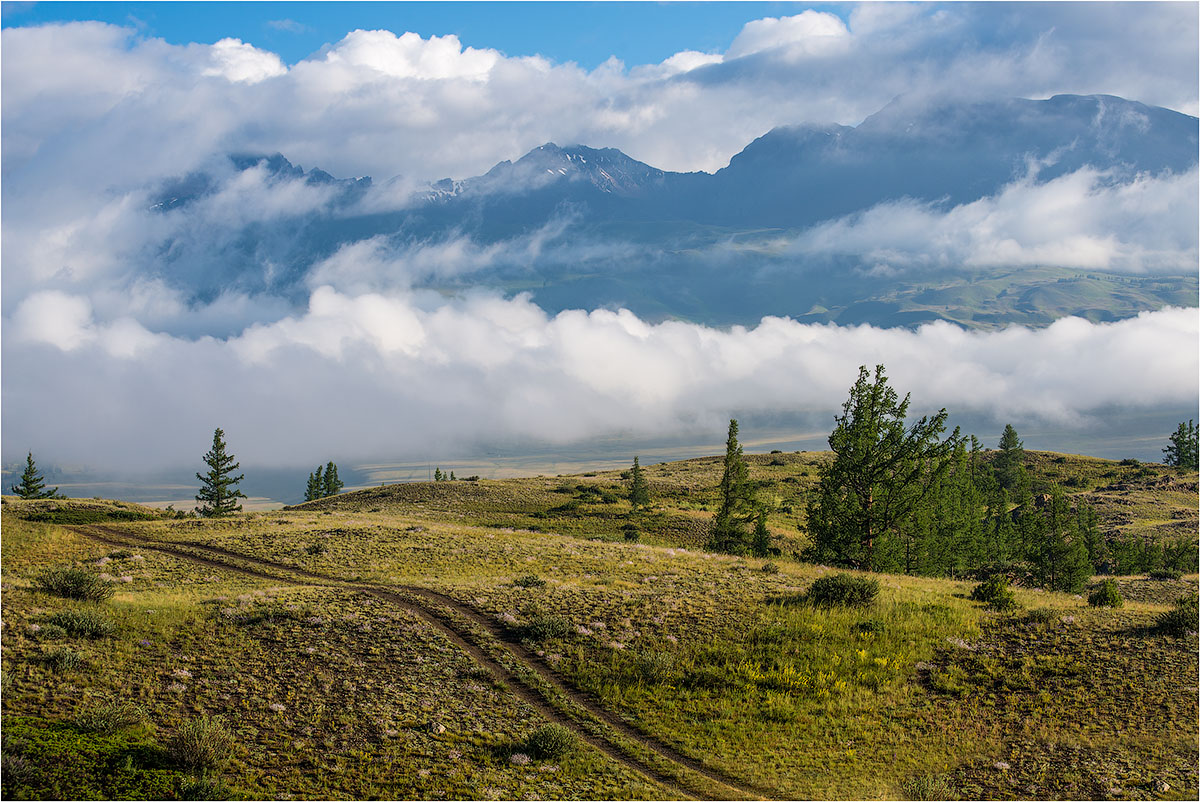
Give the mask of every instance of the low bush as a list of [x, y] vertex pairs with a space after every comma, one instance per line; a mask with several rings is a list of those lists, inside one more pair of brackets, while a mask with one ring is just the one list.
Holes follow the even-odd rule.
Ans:
[[1173, 609], [1161, 614], [1157, 619], [1155, 628], [1159, 633], [1181, 637], [1200, 629], [1200, 608], [1196, 597], [1179, 599]]
[[574, 630], [570, 622], [561, 616], [553, 615], [540, 615], [535, 617], [519, 629], [520, 637], [535, 641], [541, 641], [553, 639], [564, 639], [569, 637]]
[[1026, 620], [1033, 624], [1046, 625], [1059, 621], [1060, 616], [1060, 612], [1052, 608], [1036, 608], [1028, 611], [1025, 616]]
[[80, 670], [86, 665], [84, 658], [80, 653], [68, 647], [62, 647], [49, 652], [42, 659], [54, 673], [63, 673]]
[[874, 603], [879, 591], [879, 582], [872, 578], [843, 573], [818, 578], [803, 596], [804, 601], [814, 606], [823, 607], [866, 607]]
[[1111, 579], [1106, 579], [1100, 583], [1094, 591], [1089, 595], [1088, 600], [1089, 605], [1095, 607], [1104, 607], [1119, 608], [1123, 606], [1123, 600], [1116, 582]]
[[115, 587], [95, 573], [83, 568], [71, 566], [60, 566], [46, 569], [34, 579], [35, 585], [40, 590], [69, 599], [98, 602], [111, 598], [115, 591]]
[[777, 574], [780, 570], [778, 565], [774, 562], [768, 561], [761, 566], [761, 571], [766, 574]]
[[55, 624], [41, 624], [36, 631], [37, 638], [44, 640], [60, 640], [68, 637], [67, 631], [62, 627]]
[[910, 779], [904, 783], [901, 798], [909, 800], [951, 800], [960, 798], [959, 794], [955, 793], [946, 779], [940, 776], [919, 776]]
[[546, 586], [546, 581], [535, 574], [524, 575], [513, 580], [513, 585], [525, 588], [540, 588]]
[[319, 556], [328, 553], [328, 546], [320, 541], [307, 546], [305, 550], [308, 555]]
[[649, 651], [638, 654], [635, 658], [633, 666], [636, 674], [641, 680], [654, 684], [662, 683], [669, 679], [674, 667], [674, 657], [671, 653], [662, 651]]
[[233, 798], [233, 793], [220, 776], [211, 774], [203, 771], [200, 775], [189, 778], [182, 783], [179, 790], [179, 798], [183, 800], [217, 800]]
[[233, 739], [220, 717], [197, 716], [183, 722], [167, 743], [167, 751], [177, 765], [187, 770], [204, 771], [218, 768], [227, 760], [233, 745]]
[[976, 585], [969, 596], [973, 600], [982, 602], [990, 609], [1002, 612], [1007, 612], [1017, 609], [1018, 604], [1005, 576], [997, 574]]
[[1182, 571], [1167, 568], [1151, 570], [1148, 577], [1152, 580], [1161, 581], [1170, 581], [1182, 579]]
[[623, 537], [626, 542], [635, 543], [639, 541], [640, 537], [640, 531], [637, 525], [632, 523], [627, 523], [622, 526]]
[[526, 741], [526, 749], [535, 758], [552, 760], [560, 758], [570, 751], [575, 743], [575, 736], [569, 729], [562, 725], [555, 723], [549, 723], [540, 727], [531, 734]]
[[143, 723], [146, 717], [145, 711], [139, 706], [131, 702], [120, 700], [104, 700], [99, 702], [89, 703], [85, 702], [85, 707], [76, 715], [75, 722], [76, 726], [83, 731], [105, 734], [110, 734]]
[[98, 638], [108, 636], [114, 631], [114, 625], [112, 621], [93, 610], [77, 610], [72, 609], [59, 611], [49, 616], [45, 620], [46, 625], [59, 627], [67, 633], [75, 637]]
[[855, 627], [855, 630], [861, 633], [878, 635], [883, 633], [886, 628], [883, 622], [874, 620], [867, 620], [858, 623]]

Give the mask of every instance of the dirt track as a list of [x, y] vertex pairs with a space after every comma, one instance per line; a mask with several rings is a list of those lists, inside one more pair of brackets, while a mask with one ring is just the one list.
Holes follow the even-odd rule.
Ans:
[[[243, 575], [308, 585], [350, 588], [381, 599], [417, 615], [444, 634], [516, 696], [539, 711], [546, 719], [570, 728], [581, 739], [611, 759], [667, 788], [671, 793], [692, 798], [718, 798], [729, 799], [770, 798], [768, 790], [730, 776], [678, 751], [673, 747], [639, 731], [589, 696], [569, 687], [544, 662], [522, 644], [508, 641], [505, 633], [494, 621], [447, 595], [412, 585], [386, 585], [345, 580], [211, 545], [192, 542], [171, 542], [148, 538], [116, 525], [96, 525], [67, 527], [88, 538], [114, 546], [142, 548]], [[483, 647], [500, 648], [521, 669], [513, 670]], [[631, 742], [650, 755], [643, 755], [629, 747]], [[488, 633], [482, 639], [476, 629]]]

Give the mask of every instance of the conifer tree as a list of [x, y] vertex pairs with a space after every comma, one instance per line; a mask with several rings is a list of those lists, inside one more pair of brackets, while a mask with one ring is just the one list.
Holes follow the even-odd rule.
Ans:
[[41, 499], [58, 497], [58, 487], [46, 491], [44, 477], [38, 472], [30, 450], [27, 454], [27, 463], [19, 483], [11, 487], [12, 492], [23, 499]]
[[455, 471], [451, 470], [450, 473], [449, 477], [449, 481], [456, 481]]
[[1067, 592], [1074, 592], [1081, 589], [1093, 572], [1088, 556], [1084, 536], [1079, 532], [1077, 516], [1072, 514], [1070, 502], [1059, 488], [1055, 487], [1044, 510], [1025, 515], [1023, 519], [1029, 522], [1029, 537], [1027, 556], [1038, 584], [1049, 589]]
[[234, 456], [226, 453], [226, 445], [223, 439], [223, 429], [217, 428], [214, 433], [212, 449], [204, 455], [204, 461], [210, 470], [205, 474], [197, 473], [196, 477], [202, 482], [199, 493], [194, 497], [201, 503], [196, 509], [202, 517], [218, 517], [242, 510], [242, 506], [236, 503], [238, 498], [247, 498], [235, 485], [243, 479], [244, 475], [231, 476], [232, 472], [239, 468]]
[[751, 551], [755, 557], [768, 557], [771, 553], [771, 544], [770, 535], [767, 525], [767, 513], [765, 509], [760, 509], [759, 513], [756, 519], [755, 527], [751, 542]]
[[812, 542], [804, 557], [810, 561], [873, 570], [896, 570], [904, 567], [904, 540], [911, 528], [922, 524], [918, 514], [948, 473], [959, 438], [957, 430], [949, 438], [941, 439], [947, 416], [944, 408], [932, 417], [923, 417], [906, 429], [905, 422], [910, 401], [908, 394], [901, 402], [896, 391], [888, 385], [883, 365], [877, 365], [873, 381], [867, 368], [863, 366], [828, 440], [835, 459], [821, 467], [818, 488], [808, 507], [809, 532]]
[[325, 473], [321, 489], [323, 497], [333, 496], [338, 494], [344, 486], [338, 476], [338, 470], [336, 464], [331, 461], [325, 466]]
[[1027, 481], [1027, 476], [1024, 465], [1024, 454], [1023, 445], [1019, 438], [1015, 429], [1011, 424], [1007, 424], [999, 442], [999, 451], [994, 460], [993, 465], [996, 477], [1003, 489], [1011, 491]]
[[[323, 490], [322, 485], [318, 481], [316, 473], [310, 472], [307, 482], [304, 501], [312, 501], [320, 498]], [[319, 474], [320, 468], [317, 469]]]
[[642, 508], [648, 507], [650, 503], [649, 491], [643, 470], [640, 466], [639, 457], [635, 455], [630, 478], [631, 482], [629, 494], [629, 499], [632, 507], [635, 512]]
[[1193, 419], [1185, 423], [1181, 422], [1175, 432], [1169, 438], [1169, 446], [1163, 450], [1164, 456], [1163, 464], [1196, 471], [1200, 466], [1200, 435]]
[[439, 482], [443, 480], [442, 472], [439, 466], [438, 468], [435, 469], [433, 480], [436, 482]]
[[748, 469], [738, 437], [738, 422], [731, 418], [728, 430], [723, 472], [720, 487], [721, 504], [713, 522], [708, 546], [714, 550], [734, 554], [745, 554], [749, 547], [749, 533], [747, 529], [750, 522], [756, 518], [759, 511], [756, 505]]

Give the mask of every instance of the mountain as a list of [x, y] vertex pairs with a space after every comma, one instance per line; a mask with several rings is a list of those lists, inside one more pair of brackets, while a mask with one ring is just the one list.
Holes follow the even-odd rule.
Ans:
[[452, 291], [463, 283], [530, 291], [546, 309], [623, 305], [654, 319], [677, 317], [717, 324], [755, 322], [766, 313], [812, 320], [910, 325], [939, 317], [971, 325], [1044, 324], [1066, 313], [1112, 319], [1171, 303], [1196, 304], [1194, 276], [1155, 280], [1136, 293], [1096, 278], [1079, 304], [1041, 287], [1079, 278], [1078, 272], [1045, 265], [1041, 271], [991, 270], [994, 293], [965, 289], [972, 279], [945, 267], [939, 276], [921, 276], [923, 286], [951, 304], [917, 302], [912, 277], [868, 276], [855, 258], [800, 258], [777, 244], [819, 223], [908, 198], [944, 210], [994, 195], [1017, 180], [1041, 184], [1088, 166], [1112, 184], [1138, 176], [1187, 172], [1197, 164], [1199, 122], [1194, 117], [1111, 96], [1059, 95], [1046, 100], [922, 103], [901, 97], [857, 125], [779, 126], [753, 141], [714, 174], [660, 171], [615, 149], [545, 144], [478, 177], [440, 180], [411, 196], [401, 209], [368, 202], [375, 187], [370, 178], [338, 179], [319, 169], [306, 171], [279, 155], [231, 155], [222, 175], [198, 172], [163, 184], [154, 195], [153, 209], [165, 214], [185, 214], [187, 207], [219, 190], [230, 174], [259, 169], [272, 187], [297, 182], [330, 190], [323, 207], [246, 224], [243, 230], [207, 237], [196, 228], [156, 250], [157, 269], [195, 287], [197, 297], [209, 297], [232, 283], [248, 291], [295, 292], [299, 298], [307, 270], [346, 244], [378, 236], [398, 251], [470, 237], [481, 247], [517, 242], [553, 229], [552, 247], [497, 249], [484, 267], [452, 280], [432, 274], [415, 277], [418, 284]]

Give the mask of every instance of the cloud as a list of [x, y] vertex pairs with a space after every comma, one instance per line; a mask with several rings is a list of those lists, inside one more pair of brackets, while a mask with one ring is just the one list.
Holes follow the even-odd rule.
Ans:
[[311, 30], [308, 26], [294, 20], [287, 18], [282, 19], [268, 20], [265, 25], [273, 29], [291, 33], [302, 33]]
[[185, 462], [214, 425], [236, 433], [241, 458], [258, 463], [307, 464], [315, 453], [361, 458], [417, 456], [508, 440], [561, 443], [599, 436], [654, 437], [712, 429], [733, 414], [812, 413], [827, 418], [840, 404], [859, 364], [885, 363], [896, 387], [913, 391], [915, 408], [979, 413], [997, 421], [1048, 421], [1066, 427], [1084, 425], [1090, 412], [1114, 406], [1145, 408], [1196, 401], [1200, 327], [1195, 310], [1170, 309], [1107, 325], [1067, 318], [1039, 331], [1016, 327], [997, 332], [970, 332], [942, 322], [906, 330], [804, 324], [768, 317], [755, 327], [723, 330], [675, 321], [650, 325], [626, 310], [566, 311], [551, 317], [523, 296], [508, 300], [480, 293], [449, 301], [411, 293], [346, 294], [322, 286], [313, 291], [307, 309], [271, 323], [254, 324], [228, 339], [188, 339], [151, 334], [127, 319], [108, 325], [92, 319], [86, 298], [45, 294], [29, 298], [6, 328], [18, 335], [4, 338], [4, 440], [24, 446], [33, 437], [47, 453], [129, 466]]
[[850, 31], [842, 20], [834, 14], [819, 12], [809, 9], [798, 15], [781, 18], [765, 18], [746, 23], [725, 54], [726, 58], [733, 59], [754, 53], [779, 48], [787, 48], [790, 54], [797, 54], [805, 56], [822, 56], [842, 51], [849, 45]]
[[209, 66], [200, 73], [205, 76], [220, 76], [232, 82], [255, 83], [274, 77], [286, 74], [287, 70], [278, 56], [272, 53], [258, 49], [237, 39], [223, 38], [208, 48]]
[[1196, 189], [1200, 179], [1195, 169], [1181, 175], [1140, 176], [1126, 183], [1112, 183], [1105, 173], [1087, 168], [1038, 184], [1032, 174], [1007, 186], [998, 194], [945, 210], [936, 205], [907, 200], [884, 204], [850, 216], [814, 226], [791, 243], [792, 252], [808, 257], [852, 256], [885, 271], [927, 268], [952, 269], [1049, 265], [1073, 268], [1139, 273], [1170, 272], [1194, 273], [1200, 253], [1196, 221], [1200, 215]]

